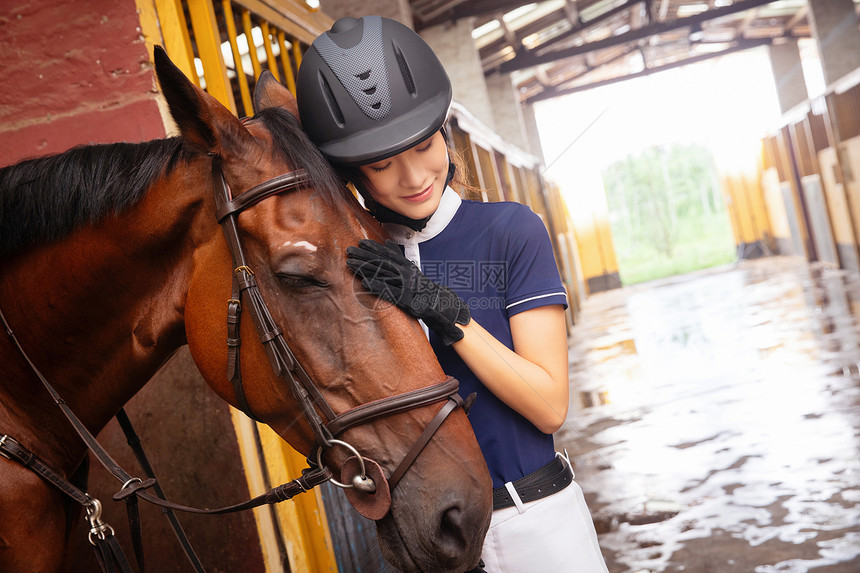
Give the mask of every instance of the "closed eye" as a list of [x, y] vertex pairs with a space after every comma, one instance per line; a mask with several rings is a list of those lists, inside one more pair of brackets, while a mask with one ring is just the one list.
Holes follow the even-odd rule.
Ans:
[[297, 290], [305, 290], [313, 288], [326, 288], [329, 286], [327, 282], [323, 281], [311, 276], [282, 273], [277, 273], [276, 275], [280, 282], [290, 289]]
[[416, 147], [415, 150], [419, 153], [423, 153], [427, 151], [433, 146], [433, 142], [434, 138], [430, 138], [430, 139], [427, 143], [427, 144], [422, 147]]

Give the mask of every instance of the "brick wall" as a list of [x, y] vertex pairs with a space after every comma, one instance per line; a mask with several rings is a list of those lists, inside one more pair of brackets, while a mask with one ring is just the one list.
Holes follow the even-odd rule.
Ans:
[[29, 2], [5, 2], [0, 5], [0, 74], [4, 85], [0, 92], [0, 166], [11, 164], [25, 158], [59, 152], [77, 144], [94, 142], [141, 141], [165, 136], [164, 128], [155, 100], [156, 95], [152, 70], [141, 33], [135, 0], [77, 0], [73, 2], [58, 2], [54, 0], [33, 0]]

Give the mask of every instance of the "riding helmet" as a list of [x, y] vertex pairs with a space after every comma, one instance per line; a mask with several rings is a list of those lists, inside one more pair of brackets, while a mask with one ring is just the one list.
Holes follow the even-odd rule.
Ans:
[[303, 57], [297, 80], [297, 100], [303, 126], [313, 142], [332, 163], [348, 166], [369, 164], [397, 154], [427, 139], [441, 128], [447, 117], [452, 99], [451, 83], [439, 59], [419, 35], [399, 22], [377, 16], [366, 16], [360, 19], [345, 17], [334, 22], [331, 29], [318, 37]]

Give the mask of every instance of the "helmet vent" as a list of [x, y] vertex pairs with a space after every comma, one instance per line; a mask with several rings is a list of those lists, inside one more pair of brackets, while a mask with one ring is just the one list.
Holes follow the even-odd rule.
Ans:
[[342, 128], [345, 124], [345, 119], [342, 111], [333, 93], [329, 84], [323, 75], [321, 73], [319, 76], [322, 89], [326, 99], [329, 108], [337, 124]]
[[417, 95], [415, 84], [411, 71], [405, 58], [400, 48], [396, 43], [392, 42], [395, 57], [397, 61], [401, 75], [408, 93], [413, 96]]
[[[381, 17], [373, 16], [364, 19], [361, 41], [349, 48], [344, 48], [337, 44], [325, 33], [314, 39], [313, 47], [332, 72], [334, 76], [326, 76], [340, 97], [340, 88], [334, 83], [339, 83], [361, 111], [369, 118], [376, 121], [384, 119], [391, 110], [391, 95], [389, 89], [389, 72], [385, 63], [385, 59]], [[341, 101], [342, 115], [351, 119], [353, 107], [349, 102]], [[372, 95], [365, 91], [371, 88], [376, 88]]]

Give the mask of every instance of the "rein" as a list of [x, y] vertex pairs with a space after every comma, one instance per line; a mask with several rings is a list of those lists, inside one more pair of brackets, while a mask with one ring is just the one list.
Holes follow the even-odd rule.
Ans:
[[[448, 416], [461, 406], [467, 413], [475, 394], [464, 400], [458, 395], [459, 383], [452, 376], [438, 384], [364, 404], [338, 415], [331, 408], [290, 349], [259, 291], [255, 276], [244, 255], [238, 229], [238, 214], [263, 200], [309, 182], [308, 173], [302, 169], [286, 173], [260, 184], [233, 198], [219, 166], [216, 162], [212, 171], [217, 219], [227, 240], [234, 265], [232, 295], [228, 303], [228, 378], [233, 384], [237, 405], [247, 415], [258, 422], [247, 401], [243, 388], [240, 359], [240, 327], [243, 297], [274, 372], [285, 381], [313, 432], [315, 443], [302, 476], [245, 502], [217, 509], [199, 509], [170, 502], [165, 498], [124, 410], [116, 416], [148, 478], [144, 479], [130, 475], [104, 449], [31, 360], [19, 342], [1, 309], [0, 320], [14, 345], [96, 459], [123, 485], [112, 499], [126, 502], [139, 569], [144, 572], [137, 506], [137, 497], [163, 508], [189, 560], [199, 573], [204, 570], [172, 510], [213, 515], [234, 512], [284, 501], [327, 481], [348, 491], [347, 496], [360, 513], [371, 519], [379, 520], [390, 511], [391, 492]], [[351, 428], [392, 415], [444, 401], [445, 402], [387, 480], [378, 464], [362, 456], [353, 446], [336, 438]], [[32, 470], [85, 508], [90, 526], [89, 537], [103, 570], [112, 572], [115, 565], [123, 573], [132, 571], [109, 525], [101, 520], [101, 503], [76, 487], [9, 435], [1, 435], [0, 454]], [[335, 447], [343, 447], [355, 454], [344, 462], [340, 477], [345, 483], [332, 479], [332, 473], [322, 462], [323, 452]]]
[[[166, 500], [142, 448], [133, 446], [135, 453], [148, 475], [146, 480], [130, 475], [114, 460], [70, 408], [27, 355], [0, 309], [0, 318], [7, 333], [22, 356], [50, 394], [55, 403], [96, 458], [123, 485], [112, 499], [127, 502], [129, 522], [134, 538], [135, 551], [140, 571], [144, 571], [136, 503], [139, 498], [165, 509], [174, 531], [195, 571], [205, 571], [175, 516], [171, 517], [172, 510], [190, 513], [215, 515], [235, 512], [287, 500], [331, 479], [330, 469], [320, 467], [304, 471], [302, 476], [245, 502], [217, 509], [202, 509], [177, 504]], [[131, 573], [131, 569], [119, 545], [113, 536], [113, 528], [101, 520], [101, 502], [83, 492], [9, 435], [1, 435], [0, 440], [0, 455], [18, 462], [43, 478], [86, 509], [87, 519], [90, 523], [89, 539], [96, 553], [96, 557], [104, 571], [112, 571], [115, 565], [124, 573]], [[137, 439], [124, 411], [120, 410], [117, 416], [130, 444]], [[157, 496], [144, 491], [152, 486]]]

